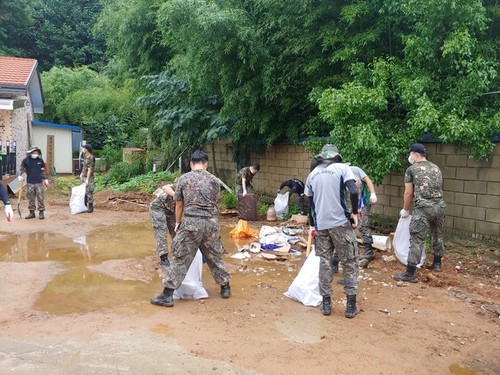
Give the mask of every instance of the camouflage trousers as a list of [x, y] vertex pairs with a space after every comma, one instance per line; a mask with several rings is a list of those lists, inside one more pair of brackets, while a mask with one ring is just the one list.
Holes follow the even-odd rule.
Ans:
[[431, 247], [434, 255], [441, 256], [444, 254], [444, 249], [442, 233], [444, 228], [445, 216], [444, 207], [445, 209], [445, 203], [441, 201], [435, 204], [427, 206], [414, 208], [409, 228], [410, 232], [410, 249], [408, 257], [408, 265], [415, 266], [421, 261], [422, 251], [425, 251], [425, 241], [428, 232], [430, 233], [431, 243]]
[[38, 211], [45, 211], [45, 203], [44, 201], [45, 189], [42, 183], [33, 184], [27, 183], [26, 188], [26, 195], [28, 202], [28, 208], [31, 212], [36, 210], [35, 200], [39, 201], [38, 202]]
[[359, 217], [360, 219], [358, 228], [362, 238], [362, 242], [365, 244], [371, 244], [373, 243], [373, 239], [370, 227], [369, 226], [369, 222], [371, 211], [371, 205], [368, 205], [361, 208]]
[[319, 280], [319, 291], [322, 296], [328, 296], [332, 294], [332, 279], [333, 281], [332, 262], [335, 251], [343, 267], [344, 285], [344, 293], [347, 295], [357, 295], [358, 285], [358, 276], [359, 272], [358, 265], [358, 248], [354, 231], [349, 222], [339, 227], [317, 231], [315, 237], [315, 249], [316, 255], [320, 257]]
[[166, 288], [176, 289], [181, 285], [194, 258], [198, 249], [199, 248], [204, 257], [209, 268], [216, 283], [222, 285], [230, 282], [230, 276], [223, 259], [224, 249], [220, 240], [220, 230], [218, 218], [185, 217], [180, 225], [178, 232], [173, 240], [172, 247], [172, 258], [170, 267], [166, 270], [166, 274], [163, 283]]
[[151, 220], [155, 238], [157, 254], [159, 257], [163, 255], [168, 254], [167, 235], [167, 230], [172, 240], [175, 236], [175, 213], [166, 208], [163, 204], [159, 203], [156, 198], [151, 204], [149, 210]]
[[89, 204], [93, 204], [94, 202], [94, 181], [89, 181], [86, 186], [86, 199], [87, 205]]

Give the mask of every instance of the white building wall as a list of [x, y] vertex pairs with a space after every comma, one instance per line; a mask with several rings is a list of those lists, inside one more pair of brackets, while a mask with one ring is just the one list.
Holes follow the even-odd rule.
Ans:
[[47, 135], [54, 135], [54, 166], [57, 173], [72, 173], [72, 133], [71, 129], [58, 128], [42, 126], [36, 125], [38, 126], [32, 126], [33, 136], [33, 145], [39, 147], [42, 152], [42, 157], [46, 162], [47, 148]]

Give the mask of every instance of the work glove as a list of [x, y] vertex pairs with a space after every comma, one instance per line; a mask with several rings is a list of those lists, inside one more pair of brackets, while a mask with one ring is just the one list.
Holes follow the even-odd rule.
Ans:
[[7, 221], [9, 221], [9, 223], [14, 216], [13, 210], [11, 205], [9, 204], [10, 205], [5, 205], [5, 212]]
[[400, 212], [400, 217], [403, 218], [407, 218], [409, 215], [410, 214], [408, 210], [404, 209], [403, 208]]
[[373, 193], [371, 193], [370, 198], [370, 204], [376, 204], [377, 202], [377, 197], [375, 192]]
[[181, 223], [179, 222], [177, 222], [175, 223], [174, 232], [177, 233], [179, 232], [179, 228]]
[[46, 178], [43, 182], [44, 187], [47, 188], [49, 184], [48, 178], [47, 180]]
[[19, 181], [22, 182], [25, 180], [23, 176], [19, 175], [18, 178]]

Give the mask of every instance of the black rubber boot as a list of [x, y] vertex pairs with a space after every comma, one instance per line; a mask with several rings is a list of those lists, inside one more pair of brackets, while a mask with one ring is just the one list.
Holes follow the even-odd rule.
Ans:
[[374, 250], [371, 243], [368, 243], [364, 244], [365, 249], [365, 253], [359, 257], [360, 260], [365, 259], [370, 260], [374, 259], [375, 255]]
[[43, 220], [45, 218], [44, 213], [43, 209], [42, 211], [41, 209], [39, 212], [39, 219]]
[[321, 306], [321, 310], [322, 314], [327, 316], [330, 315], [331, 315], [332, 308], [331, 307], [331, 296], [323, 296], [322, 304]]
[[30, 210], [30, 214], [29, 215], [24, 218], [26, 219], [31, 219], [36, 217], [35, 212], [34, 210]]
[[174, 301], [173, 297], [174, 289], [166, 288], [164, 288], [163, 293], [158, 296], [151, 299], [151, 304], [161, 306], [170, 307], [174, 306]]
[[407, 269], [405, 273], [400, 274], [392, 276], [394, 280], [399, 281], [408, 281], [414, 283], [418, 282], [416, 275], [416, 266], [407, 265]]
[[94, 210], [93, 203], [89, 203], [88, 206], [88, 213], [92, 213]]
[[347, 318], [353, 318], [359, 313], [359, 309], [356, 302], [356, 295], [347, 295], [347, 302], [345, 316]]
[[442, 257], [440, 256], [434, 255], [433, 263], [432, 263], [431, 267], [433, 271], [437, 272], [441, 272], [441, 261]]
[[333, 260], [331, 264], [332, 271], [334, 274], [339, 273], [339, 261], [337, 260]]
[[166, 268], [170, 267], [170, 263], [168, 259], [167, 254], [164, 254], [160, 256], [160, 264], [163, 268], [167, 269]]
[[220, 290], [220, 294], [223, 299], [226, 299], [230, 297], [231, 295], [231, 291], [229, 283], [223, 285], [221, 285]]

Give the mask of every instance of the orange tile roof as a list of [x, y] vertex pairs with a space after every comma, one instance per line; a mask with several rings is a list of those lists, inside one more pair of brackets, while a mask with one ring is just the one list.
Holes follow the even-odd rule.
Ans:
[[23, 58], [0, 56], [0, 86], [17, 86], [26, 87], [28, 84], [32, 73], [36, 66], [37, 62], [35, 59]]

